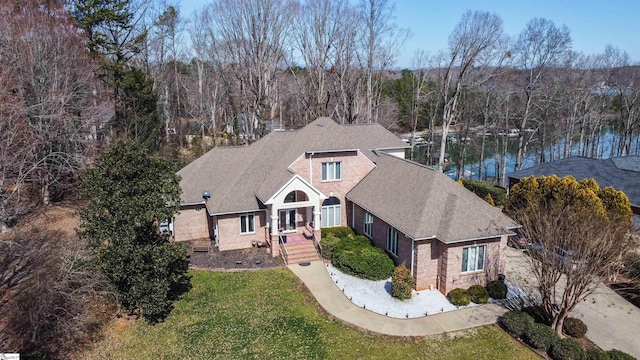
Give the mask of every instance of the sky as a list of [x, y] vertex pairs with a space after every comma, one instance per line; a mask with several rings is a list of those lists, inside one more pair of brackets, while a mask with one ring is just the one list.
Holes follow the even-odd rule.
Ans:
[[[640, 63], [640, 0], [509, 0], [450, 0], [446, 1], [408, 0], [395, 0], [395, 22], [400, 27], [409, 29], [412, 35], [398, 55], [395, 67], [400, 68], [411, 67], [411, 60], [418, 48], [429, 54], [436, 54], [442, 50], [446, 50], [448, 37], [461, 18], [463, 13], [468, 10], [477, 10], [494, 12], [502, 19], [505, 33], [515, 38], [533, 17], [543, 17], [552, 21], [559, 27], [563, 25], [567, 26], [571, 33], [573, 50], [587, 54], [596, 54], [603, 53], [606, 45], [609, 44], [628, 53], [633, 64]], [[193, 12], [210, 2], [203, 0], [176, 0], [182, 14], [189, 18]]]

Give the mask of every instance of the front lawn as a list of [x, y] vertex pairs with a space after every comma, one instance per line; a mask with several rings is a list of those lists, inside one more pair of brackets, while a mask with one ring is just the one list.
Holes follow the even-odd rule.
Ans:
[[365, 333], [326, 316], [313, 298], [288, 269], [228, 272], [191, 271], [193, 288], [176, 305], [175, 309], [165, 322], [152, 326], [141, 320], [125, 325], [121, 322], [114, 325], [92, 351], [78, 356], [84, 359], [316, 359], [377, 359], [400, 358], [476, 359], [538, 359], [536, 355], [516, 342], [497, 326], [492, 326], [476, 329], [463, 336], [441, 338], [396, 338]]

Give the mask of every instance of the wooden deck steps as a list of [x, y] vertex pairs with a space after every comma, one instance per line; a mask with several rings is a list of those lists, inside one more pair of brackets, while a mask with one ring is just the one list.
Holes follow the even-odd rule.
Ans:
[[321, 260], [313, 242], [314, 241], [306, 240], [308, 241], [303, 241], [291, 243], [286, 243], [286, 250], [288, 255], [287, 260], [288, 264], [294, 264], [312, 261]]

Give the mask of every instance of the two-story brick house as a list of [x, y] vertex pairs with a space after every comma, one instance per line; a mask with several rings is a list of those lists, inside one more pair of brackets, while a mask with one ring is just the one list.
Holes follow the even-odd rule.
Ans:
[[247, 147], [217, 147], [180, 170], [182, 192], [180, 212], [173, 221], [175, 240], [182, 241], [211, 238], [219, 251], [248, 248], [263, 243], [270, 245], [272, 256], [280, 256], [286, 245], [278, 246], [281, 239], [320, 237], [320, 227], [349, 226], [372, 239], [373, 244], [386, 250], [396, 262], [410, 267], [417, 281], [416, 289], [435, 287], [446, 293], [447, 289], [484, 282], [503, 270], [503, 253], [507, 238], [517, 224], [440, 172], [404, 159], [407, 144], [378, 124], [340, 125], [328, 118], [320, 118], [297, 131], [274, 131]]

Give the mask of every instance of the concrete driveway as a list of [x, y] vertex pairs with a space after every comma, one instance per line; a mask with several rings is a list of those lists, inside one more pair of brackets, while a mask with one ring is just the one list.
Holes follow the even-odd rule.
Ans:
[[[640, 358], [640, 310], [610, 289], [601, 283], [596, 290], [577, 306], [570, 316], [581, 319], [588, 327], [587, 337], [604, 350], [618, 349]], [[508, 248], [507, 254], [505, 274], [508, 280], [517, 285], [527, 292], [535, 292], [535, 282], [525, 255], [519, 250]]]

